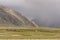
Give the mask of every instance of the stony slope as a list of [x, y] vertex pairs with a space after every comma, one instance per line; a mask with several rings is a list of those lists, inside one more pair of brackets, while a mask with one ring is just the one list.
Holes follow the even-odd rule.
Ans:
[[[8, 25], [6, 24], [12, 24], [18, 26], [23, 26], [21, 25], [26, 26], [31, 26], [38, 27], [38, 26], [35, 22], [31, 21], [32, 20], [28, 18], [24, 16], [23, 16], [19, 13], [8, 8], [0, 5], [0, 25], [6, 25], [4, 24]], [[18, 14], [19, 14], [19, 15], [18, 16]]]

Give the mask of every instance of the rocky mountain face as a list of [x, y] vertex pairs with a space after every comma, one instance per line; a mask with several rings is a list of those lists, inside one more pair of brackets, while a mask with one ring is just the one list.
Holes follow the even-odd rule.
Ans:
[[8, 8], [4, 6], [1, 6], [0, 4], [0, 25], [9, 25], [10, 24], [18, 26], [29, 26], [38, 27], [38, 25], [30, 19], [24, 16], [19, 13]]

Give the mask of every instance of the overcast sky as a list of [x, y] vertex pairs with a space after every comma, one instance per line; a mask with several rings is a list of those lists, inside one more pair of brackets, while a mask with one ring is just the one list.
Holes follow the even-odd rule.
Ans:
[[50, 24], [52, 23], [50, 22], [56, 23], [60, 23], [60, 0], [0, 0], [0, 3], [8, 7], [18, 11], [22, 13], [22, 14], [31, 18], [38, 18], [39, 16], [40, 20], [41, 20], [47, 24], [45, 25]]

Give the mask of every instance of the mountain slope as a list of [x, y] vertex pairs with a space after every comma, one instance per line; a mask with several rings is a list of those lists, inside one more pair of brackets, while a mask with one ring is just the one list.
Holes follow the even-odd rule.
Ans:
[[[32, 20], [28, 18], [24, 16], [23, 16], [19, 13], [8, 8], [0, 5], [0, 25], [7, 24], [12, 24], [18, 26], [31, 26], [38, 27], [38, 26], [35, 22], [31, 21]], [[20, 15], [17, 15], [18, 14]]]

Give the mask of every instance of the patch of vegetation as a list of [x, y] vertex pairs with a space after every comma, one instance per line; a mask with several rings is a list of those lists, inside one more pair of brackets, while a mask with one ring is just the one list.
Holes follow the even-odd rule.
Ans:
[[25, 39], [23, 38], [27, 39], [25, 38], [29, 39], [30, 37], [30, 39], [34, 38], [35, 39], [39, 39], [37, 38], [42, 39], [43, 38], [44, 39], [48, 39], [46, 38], [51, 39], [56, 38], [54, 39], [59, 38], [60, 38], [60, 29], [50, 28], [24, 28], [26, 29], [22, 28], [24, 29], [21, 28], [19, 29], [0, 29], [0, 33], [2, 33], [4, 34], [0, 34], [1, 35], [6, 35], [4, 36], [0, 36], [0, 38], [6, 39], [7, 38], [14, 39], [18, 39], [22, 38]]

